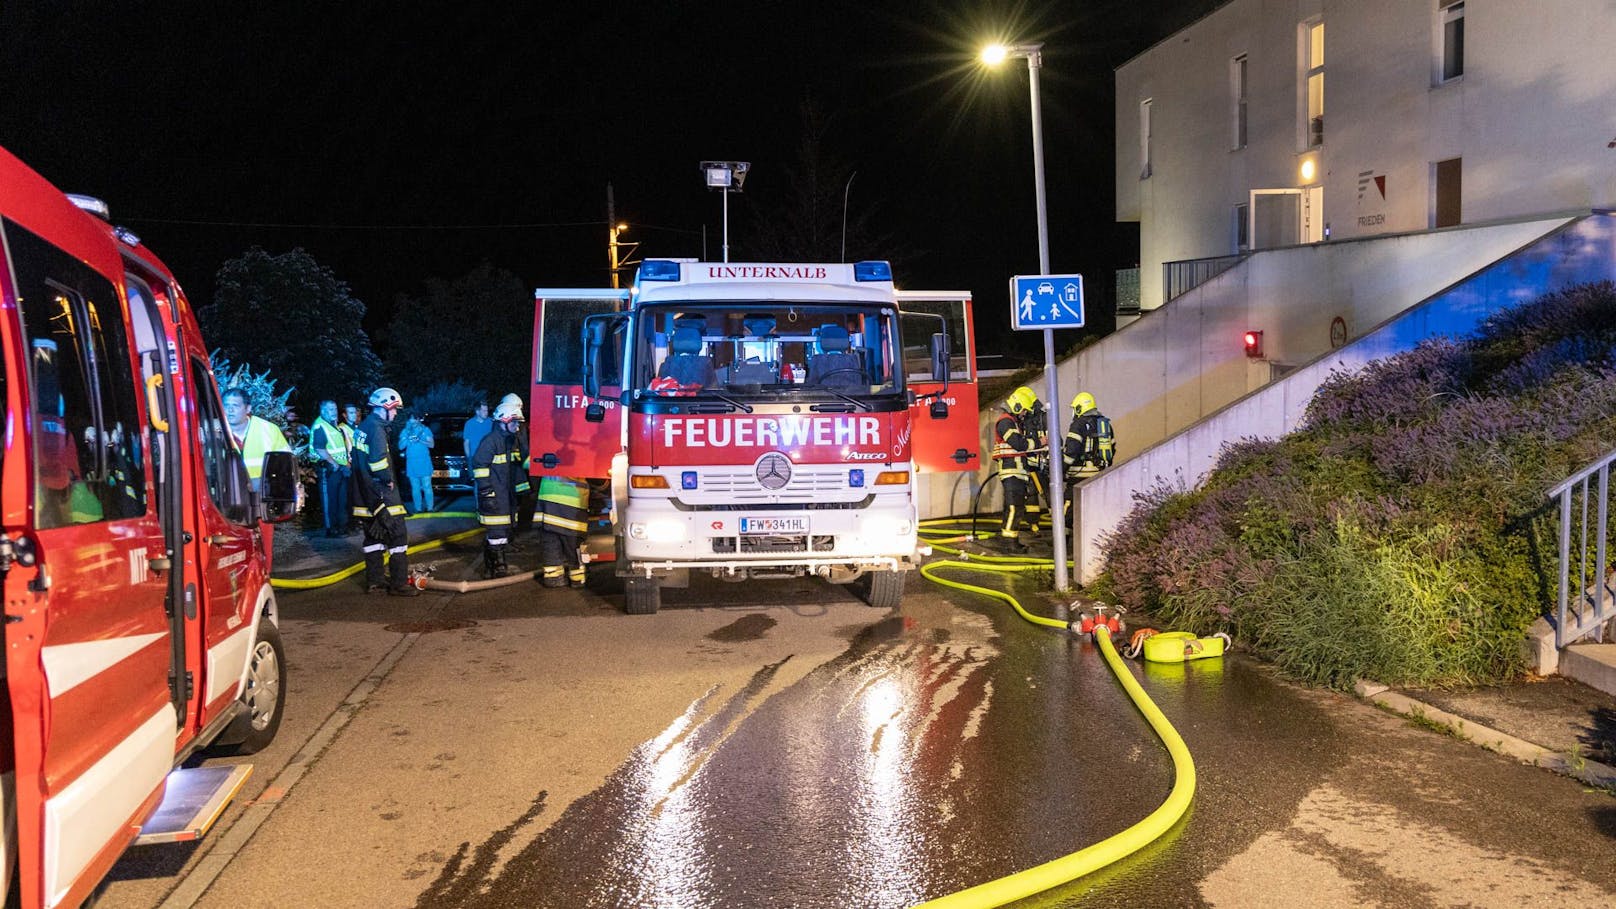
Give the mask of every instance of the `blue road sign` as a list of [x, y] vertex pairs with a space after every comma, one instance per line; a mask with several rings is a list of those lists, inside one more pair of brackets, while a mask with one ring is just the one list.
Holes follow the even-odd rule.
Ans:
[[1083, 280], [1081, 275], [1055, 275], [1015, 276], [1010, 281], [1012, 326], [1014, 330], [1034, 330], [1083, 327], [1085, 323], [1083, 296]]

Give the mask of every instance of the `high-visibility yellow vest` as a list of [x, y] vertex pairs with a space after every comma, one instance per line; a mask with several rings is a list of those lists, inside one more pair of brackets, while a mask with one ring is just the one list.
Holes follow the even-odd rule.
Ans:
[[280, 429], [268, 421], [255, 416], [249, 416], [247, 430], [244, 437], [238, 437], [250, 480], [259, 480], [262, 472], [264, 454], [271, 451], [290, 451], [291, 448]]
[[347, 438], [347, 434], [331, 423], [322, 417], [316, 419], [313, 429], [317, 430], [324, 429], [325, 443], [324, 449], [337, 465], [346, 467], [349, 463], [349, 450], [351, 446]]

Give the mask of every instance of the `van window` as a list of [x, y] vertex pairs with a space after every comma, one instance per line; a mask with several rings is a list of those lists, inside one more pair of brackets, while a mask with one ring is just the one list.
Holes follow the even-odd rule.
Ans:
[[191, 361], [191, 384], [196, 403], [196, 413], [199, 445], [209, 494], [215, 504], [223, 510], [227, 500], [225, 492], [226, 471], [234, 469], [232, 462], [236, 455], [229, 439], [229, 431], [224, 419], [220, 397], [207, 364], [192, 356]]
[[30, 361], [36, 526], [49, 528], [143, 515], [146, 511], [142, 426], [138, 416], [125, 324], [112, 283], [71, 256], [7, 219], [4, 228]]

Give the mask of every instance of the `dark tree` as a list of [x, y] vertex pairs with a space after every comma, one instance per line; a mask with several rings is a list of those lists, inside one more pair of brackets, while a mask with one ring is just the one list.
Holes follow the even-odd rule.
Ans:
[[300, 247], [276, 256], [256, 247], [222, 265], [217, 274], [214, 301], [197, 313], [208, 344], [231, 362], [246, 362], [273, 375], [282, 388], [290, 389], [295, 400], [311, 415], [319, 399], [356, 400], [380, 383], [381, 365], [362, 326], [365, 304], [353, 297], [347, 285]]
[[811, 97], [800, 105], [801, 136], [794, 162], [784, 168], [783, 180], [775, 182], [776, 189], [759, 188], [745, 234], [736, 244], [744, 259], [751, 261], [835, 262], [845, 260], [898, 259], [900, 253], [891, 237], [878, 234], [875, 227], [878, 206], [868, 201], [873, 195], [849, 184], [857, 179], [855, 170], [830, 149], [834, 139], [831, 119]]
[[388, 370], [407, 400], [438, 383], [460, 382], [487, 392], [495, 402], [506, 392], [524, 394], [531, 380], [530, 367], [534, 315], [531, 291], [514, 274], [484, 262], [465, 275], [451, 281], [430, 279], [419, 296], [399, 295], [394, 320], [387, 334]]

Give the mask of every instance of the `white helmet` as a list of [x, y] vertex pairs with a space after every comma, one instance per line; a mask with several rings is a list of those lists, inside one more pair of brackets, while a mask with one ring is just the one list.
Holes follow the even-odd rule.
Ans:
[[369, 405], [373, 407], [381, 407], [391, 410], [401, 408], [403, 404], [403, 400], [397, 391], [389, 387], [379, 387], [369, 396]]
[[521, 401], [516, 395], [511, 394], [502, 399], [493, 414], [493, 419], [498, 422], [504, 422], [513, 420], [520, 421], [524, 419]]

